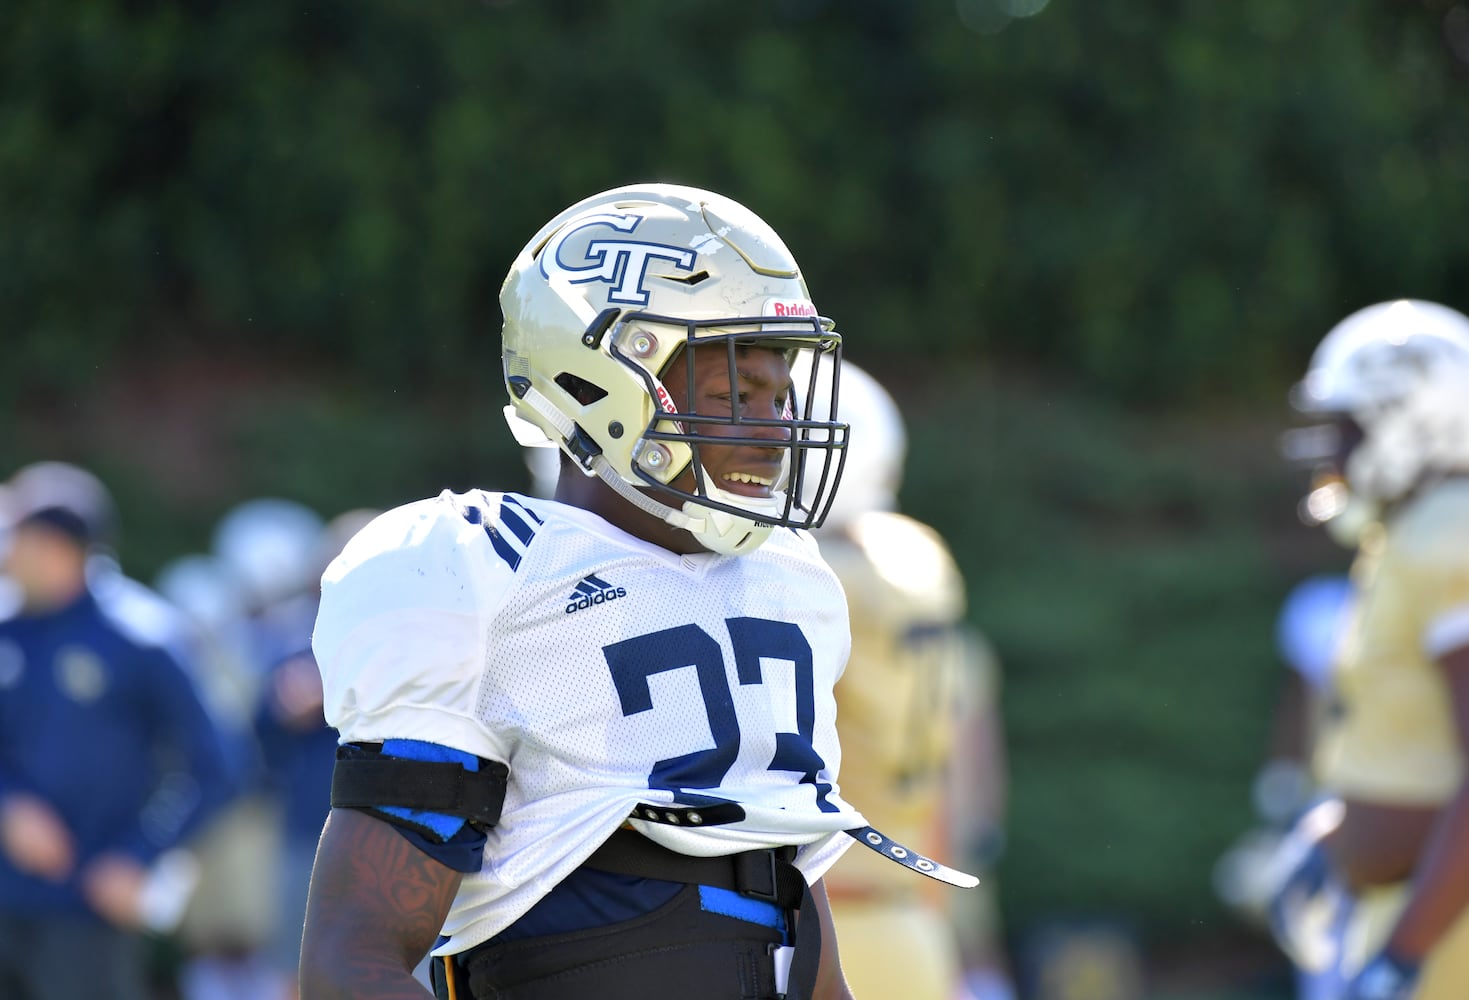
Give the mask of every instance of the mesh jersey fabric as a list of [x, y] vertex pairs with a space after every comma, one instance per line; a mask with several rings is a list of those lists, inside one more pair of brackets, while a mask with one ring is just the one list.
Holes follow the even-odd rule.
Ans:
[[325, 573], [313, 646], [323, 677], [326, 717], [343, 741], [426, 740], [508, 764], [510, 780], [501, 821], [489, 836], [480, 873], [465, 876], [434, 954], [453, 954], [476, 945], [508, 926], [579, 865], [642, 802], [691, 805], [738, 801], [746, 817], [735, 824], [697, 828], [632, 821], [642, 833], [683, 854], [716, 855], [785, 844], [801, 845], [796, 862], [810, 882], [820, 877], [851, 842], [839, 832], [866, 823], [841, 797], [836, 779], [840, 762], [832, 690], [843, 669], [850, 646], [845, 595], [809, 535], [782, 529], [757, 551], [743, 556], [679, 555], [626, 534], [589, 511], [510, 493], [445, 493], [386, 512], [357, 534]]

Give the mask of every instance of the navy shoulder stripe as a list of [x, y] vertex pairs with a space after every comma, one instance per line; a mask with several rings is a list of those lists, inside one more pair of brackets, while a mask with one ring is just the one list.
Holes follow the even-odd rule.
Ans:
[[523, 554], [514, 549], [500, 532], [492, 525], [486, 524], [485, 529], [495, 551], [513, 570], [518, 569]]
[[502, 509], [506, 506], [512, 505], [517, 508], [536, 523], [538, 526], [544, 523], [542, 519], [530, 508], [524, 504], [515, 496], [508, 494], [504, 494], [502, 498]]
[[500, 522], [518, 538], [523, 545], [527, 545], [534, 536], [534, 530], [527, 522], [517, 515], [511, 505], [507, 502], [501, 504], [500, 513]]
[[460, 514], [470, 523], [482, 526], [495, 552], [513, 570], [518, 569], [525, 550], [534, 537], [536, 528], [543, 523], [532, 511], [507, 496], [503, 496], [496, 520], [490, 520], [484, 507], [461, 497], [457, 505]]

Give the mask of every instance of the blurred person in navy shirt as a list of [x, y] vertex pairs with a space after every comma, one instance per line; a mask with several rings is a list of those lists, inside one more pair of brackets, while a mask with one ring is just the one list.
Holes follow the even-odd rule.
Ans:
[[331, 787], [339, 734], [324, 721], [322, 680], [310, 643], [320, 595], [320, 576], [350, 538], [380, 512], [358, 508], [339, 515], [320, 528], [316, 541], [302, 552], [306, 558], [292, 588], [281, 588], [274, 603], [259, 614], [260, 625], [275, 642], [256, 718], [256, 730], [265, 760], [269, 786], [281, 805], [281, 847], [278, 863], [280, 884], [279, 913], [270, 951], [277, 969], [289, 979], [289, 996], [294, 996], [311, 871], [320, 834], [331, 807]]
[[0, 516], [8, 525], [3, 567], [19, 606], [0, 622], [0, 996], [13, 1000], [109, 997], [136, 1000], [147, 996], [146, 933], [169, 931], [186, 904], [189, 879], [181, 848], [234, 792], [222, 738], [184, 665], [167, 647], [124, 618], [119, 603], [99, 599], [89, 583], [88, 560], [110, 541], [115, 518], [111, 496], [93, 475], [75, 466], [50, 461], [23, 468], [6, 484]]

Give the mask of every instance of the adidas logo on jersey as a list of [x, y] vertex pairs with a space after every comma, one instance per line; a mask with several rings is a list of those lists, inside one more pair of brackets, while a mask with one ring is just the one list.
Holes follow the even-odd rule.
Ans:
[[626, 596], [626, 590], [622, 587], [614, 587], [593, 574], [590, 574], [578, 583], [573, 593], [569, 596], [565, 613], [570, 614], [600, 604]]

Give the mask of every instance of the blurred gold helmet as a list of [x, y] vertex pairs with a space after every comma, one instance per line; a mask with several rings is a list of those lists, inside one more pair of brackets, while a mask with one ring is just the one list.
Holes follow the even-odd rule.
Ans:
[[[760, 546], [775, 525], [808, 529], [819, 524], [839, 480], [848, 429], [837, 421], [835, 385], [828, 378], [826, 394], [816, 392], [818, 371], [839, 361], [841, 338], [813, 304], [797, 263], [776, 232], [744, 206], [710, 191], [653, 182], [617, 188], [579, 201], [546, 224], [518, 255], [502, 287], [502, 361], [510, 403], [505, 413], [520, 444], [560, 446], [589, 475], [598, 475], [629, 502], [693, 534], [706, 549], [739, 554]], [[792, 361], [807, 356], [806, 384], [794, 386], [800, 409], [775, 422], [787, 431], [782, 476], [769, 498], [744, 497], [721, 489], [699, 460], [700, 446], [746, 443], [778, 447], [767, 437], [710, 435], [710, 425], [757, 427], [774, 423], [728, 414], [678, 411], [663, 382], [670, 363], [694, 345], [718, 345], [728, 351], [732, 386], [738, 347], [778, 348]], [[692, 468], [695, 485], [684, 490], [673, 483]]]

